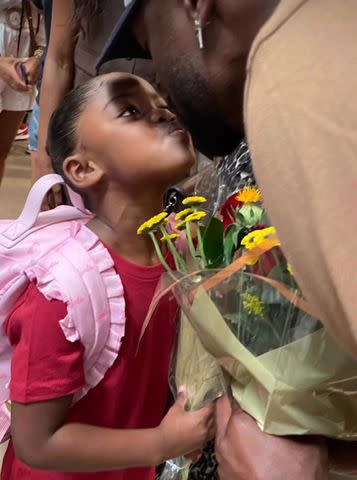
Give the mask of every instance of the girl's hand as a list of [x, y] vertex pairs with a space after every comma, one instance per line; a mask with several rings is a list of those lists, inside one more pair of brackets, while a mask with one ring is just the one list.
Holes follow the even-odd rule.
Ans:
[[37, 81], [38, 81], [40, 75], [41, 63], [40, 59], [36, 57], [30, 57], [24, 64], [28, 74], [28, 81], [30, 85], [35, 86]]
[[214, 404], [212, 403], [197, 411], [191, 412], [186, 411], [187, 400], [187, 393], [184, 389], [179, 395], [178, 399], [166, 416], [158, 428], [160, 436], [160, 443], [163, 461], [181, 456], [186, 455], [201, 449], [214, 437], [215, 430], [214, 419]]
[[24, 83], [19, 76], [15, 68], [18, 63], [24, 63], [29, 59], [25, 58], [5, 57], [0, 57], [0, 78], [7, 84], [12, 88], [17, 91], [23, 92], [30, 91], [32, 87], [29, 86]]

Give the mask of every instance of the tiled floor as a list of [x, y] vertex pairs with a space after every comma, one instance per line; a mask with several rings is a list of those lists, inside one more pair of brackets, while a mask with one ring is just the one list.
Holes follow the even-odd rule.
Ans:
[[3, 181], [0, 187], [0, 218], [15, 218], [20, 212], [27, 194], [30, 184], [31, 168], [30, 155], [25, 154], [26, 142], [15, 142], [10, 155], [7, 160], [5, 174]]

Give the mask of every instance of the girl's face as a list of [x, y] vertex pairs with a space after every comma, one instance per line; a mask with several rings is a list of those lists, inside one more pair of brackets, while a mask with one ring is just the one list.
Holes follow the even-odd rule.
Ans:
[[166, 103], [146, 81], [129, 74], [110, 74], [98, 79], [98, 93], [87, 106], [79, 119], [77, 131], [81, 153], [89, 159], [94, 167], [100, 169], [108, 183], [117, 183], [128, 190], [151, 185], [165, 188], [182, 179], [188, 174], [195, 161], [195, 155], [190, 136], [179, 123], [175, 116], [169, 109]]

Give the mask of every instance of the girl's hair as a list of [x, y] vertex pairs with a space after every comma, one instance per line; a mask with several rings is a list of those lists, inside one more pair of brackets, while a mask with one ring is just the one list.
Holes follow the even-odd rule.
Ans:
[[94, 86], [96, 79], [94, 78], [70, 91], [65, 97], [59, 108], [53, 113], [49, 124], [47, 142], [47, 151], [52, 161], [54, 171], [66, 179], [63, 169], [63, 164], [64, 160], [74, 153], [78, 147], [77, 124], [80, 116], [90, 101], [94, 96], [97, 90]]
[[79, 26], [84, 33], [87, 30], [88, 26], [93, 19], [101, 12], [101, 0], [74, 0], [74, 23]]

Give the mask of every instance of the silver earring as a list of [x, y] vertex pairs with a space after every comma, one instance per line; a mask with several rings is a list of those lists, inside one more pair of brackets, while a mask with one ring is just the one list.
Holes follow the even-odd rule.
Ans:
[[198, 40], [199, 48], [202, 49], [204, 48], [203, 36], [203, 32], [201, 22], [199, 19], [195, 19], [195, 29], [197, 40]]

